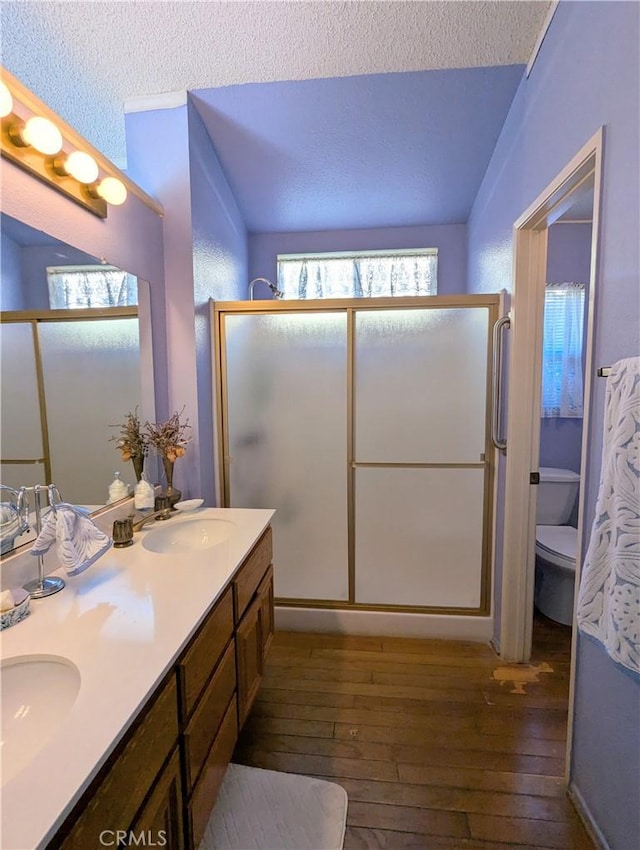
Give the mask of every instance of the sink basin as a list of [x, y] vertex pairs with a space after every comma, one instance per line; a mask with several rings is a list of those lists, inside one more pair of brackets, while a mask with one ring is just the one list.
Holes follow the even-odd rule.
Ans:
[[61, 721], [70, 711], [78, 695], [81, 679], [79, 670], [72, 662], [60, 656], [28, 655], [4, 660], [0, 667], [2, 747], [2, 783], [4, 784], [24, 768], [43, 748], [55, 734]]
[[163, 554], [189, 554], [213, 548], [229, 538], [235, 530], [235, 523], [225, 520], [203, 518], [178, 523], [171, 525], [169, 520], [161, 527], [148, 532], [142, 542], [143, 547], [152, 552]]

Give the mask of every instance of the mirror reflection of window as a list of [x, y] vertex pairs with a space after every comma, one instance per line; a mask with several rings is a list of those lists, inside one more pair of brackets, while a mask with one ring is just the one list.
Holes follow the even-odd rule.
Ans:
[[86, 266], [46, 267], [50, 309], [81, 309], [133, 306], [138, 304], [137, 277], [112, 266], [95, 266]]

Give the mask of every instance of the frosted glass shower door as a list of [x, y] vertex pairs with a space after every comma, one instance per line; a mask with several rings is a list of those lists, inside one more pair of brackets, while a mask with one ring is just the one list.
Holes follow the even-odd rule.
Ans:
[[274, 527], [274, 571], [276, 596], [289, 599], [348, 600], [347, 489], [347, 318], [345, 313], [312, 313], [238, 314], [224, 316], [223, 374], [226, 399], [225, 447], [228, 488], [226, 503], [233, 507], [275, 508]]
[[[27, 322], [11, 323], [2, 323], [0, 338], [1, 349], [0, 354], [1, 373], [0, 378], [3, 389], [3, 396], [11, 402], [2, 404], [0, 411], [0, 431], [2, 442], [2, 461], [1, 480], [3, 484], [16, 488], [45, 482], [44, 451], [34, 342], [32, 324]], [[20, 459], [27, 463], [14, 463]]]
[[365, 604], [480, 609], [487, 564], [485, 515], [487, 388], [487, 372], [489, 348], [489, 309], [484, 307], [359, 311], [356, 316], [354, 350], [355, 602]]
[[[135, 410], [141, 399], [139, 329], [138, 318], [131, 318], [87, 320], [40, 323], [40, 338], [51, 457], [51, 476], [63, 498], [71, 498], [78, 504], [103, 504], [106, 500], [108, 486], [116, 469], [120, 468], [121, 459], [110, 439], [118, 431], [112, 426], [123, 421], [125, 412]], [[125, 473], [122, 478], [131, 484], [133, 478]], [[77, 399], [82, 399], [81, 411]]]

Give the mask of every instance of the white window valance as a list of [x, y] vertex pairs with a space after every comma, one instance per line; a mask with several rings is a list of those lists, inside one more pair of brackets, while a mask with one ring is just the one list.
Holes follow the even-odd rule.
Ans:
[[435, 295], [437, 291], [437, 249], [426, 249], [409, 251], [335, 254], [285, 255], [278, 256], [278, 287], [287, 299], [342, 298], [426, 295]]

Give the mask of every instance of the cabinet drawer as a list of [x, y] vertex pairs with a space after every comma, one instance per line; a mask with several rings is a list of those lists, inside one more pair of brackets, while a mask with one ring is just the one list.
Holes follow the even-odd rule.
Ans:
[[179, 702], [181, 723], [184, 724], [191, 713], [203, 689], [232, 635], [234, 626], [233, 617], [233, 601], [231, 588], [229, 588], [218, 602], [193, 640], [191, 645], [178, 664]]
[[274, 597], [273, 574], [273, 567], [270, 566], [265, 576], [258, 589], [257, 595], [260, 602], [260, 628], [262, 648], [262, 654], [263, 666], [274, 635]]
[[[90, 789], [90, 799], [80, 802], [84, 809], [61, 842], [51, 846], [61, 846], [66, 850], [86, 850], [90, 847], [100, 847], [99, 836], [103, 830], [126, 829], [132, 822], [145, 797], [151, 788], [165, 760], [177, 742], [178, 730], [176, 681], [173, 673], [169, 680], [137, 726], [132, 732], [105, 776], [95, 789]], [[66, 831], [64, 827], [57, 835], [62, 838]]]
[[183, 819], [182, 815], [183, 809], [182, 787], [180, 777], [180, 766], [179, 751], [176, 746], [174, 754], [155, 784], [153, 792], [129, 831], [138, 838], [142, 832], [151, 841], [170, 850], [183, 850], [184, 846]]
[[251, 709], [261, 683], [263, 662], [262, 637], [260, 627], [260, 612], [261, 606], [259, 598], [256, 598], [245, 614], [236, 632], [236, 653], [238, 677], [238, 724], [241, 728]]
[[206, 689], [183, 735], [186, 774], [187, 795], [189, 794], [209, 751], [236, 686], [235, 643], [231, 641], [212, 679]]
[[189, 827], [191, 834], [191, 846], [198, 848], [202, 839], [222, 781], [233, 752], [237, 736], [237, 706], [235, 696], [228, 707], [219, 731], [193, 793], [188, 809]]
[[233, 582], [235, 617], [236, 625], [240, 621], [247, 607], [251, 601], [272, 560], [272, 532], [269, 526], [240, 569]]

